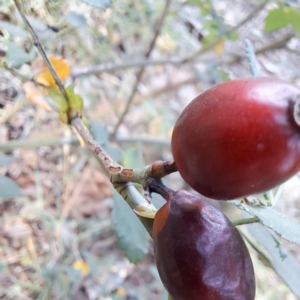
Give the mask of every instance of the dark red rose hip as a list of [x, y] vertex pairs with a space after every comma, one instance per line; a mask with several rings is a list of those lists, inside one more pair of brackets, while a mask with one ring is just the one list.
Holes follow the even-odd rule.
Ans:
[[240, 198], [250, 195], [264, 192], [275, 187], [288, 179], [300, 170], [300, 129], [293, 118], [293, 111], [296, 97], [300, 94], [300, 90], [296, 87], [279, 79], [269, 78], [234, 80], [217, 85], [197, 97], [184, 109], [176, 123], [172, 136], [172, 151], [174, 159], [180, 173], [186, 182], [199, 193], [212, 199], [225, 200]]
[[255, 300], [255, 283], [252, 262], [248, 251], [239, 233], [225, 215], [203, 198], [184, 191], [179, 191], [170, 196], [166, 204], [156, 213], [153, 230], [154, 250], [157, 267], [162, 281], [167, 290], [174, 300]]

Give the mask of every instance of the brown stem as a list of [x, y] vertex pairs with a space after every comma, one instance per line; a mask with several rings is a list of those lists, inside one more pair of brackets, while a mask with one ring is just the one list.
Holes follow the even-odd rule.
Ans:
[[155, 178], [162, 178], [170, 174], [178, 171], [177, 167], [174, 161], [156, 161], [149, 165], [146, 171], [147, 176]]
[[14, 0], [14, 2], [22, 18], [22, 19], [27, 26], [30, 33], [33, 39], [35, 45], [45, 62], [46, 65], [54, 79], [57, 86], [58, 86], [61, 93], [65, 98], [68, 104], [69, 102], [66, 91], [59, 78], [48, 57], [43, 47], [42, 46], [40, 41], [35, 31], [27, 19], [25, 15], [22, 1], [18, 0]]
[[92, 136], [87, 128], [83, 123], [81, 119], [77, 118], [73, 118], [75, 119], [72, 119], [71, 124], [76, 130], [86, 143], [89, 148], [97, 157], [101, 162], [109, 174], [119, 174], [123, 171], [123, 167], [114, 161], [105, 151], [101, 146]]
[[170, 200], [173, 195], [176, 192], [164, 185], [164, 184], [161, 179], [152, 179], [148, 185], [148, 188], [151, 194], [153, 192], [158, 194], [168, 201]]

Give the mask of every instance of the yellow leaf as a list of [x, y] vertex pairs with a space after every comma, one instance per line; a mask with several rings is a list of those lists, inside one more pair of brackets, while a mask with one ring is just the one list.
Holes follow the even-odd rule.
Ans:
[[32, 261], [30, 257], [28, 256], [23, 257], [20, 261], [21, 265], [26, 266], [32, 264]]
[[173, 53], [176, 48], [176, 44], [172, 38], [167, 34], [161, 34], [157, 39], [157, 40], [156, 44], [158, 49], [163, 53]]
[[85, 261], [78, 260], [73, 263], [73, 268], [76, 270], [81, 270], [82, 274], [83, 275], [85, 276], [89, 274], [90, 272], [90, 271], [89, 267]]
[[223, 53], [225, 44], [225, 39], [224, 37], [220, 37], [220, 38], [216, 44], [213, 48], [214, 53], [219, 56], [220, 55]]
[[23, 85], [23, 89], [26, 97], [30, 102], [37, 106], [49, 111], [52, 110], [52, 109], [47, 102], [44, 95], [43, 94], [36, 86], [33, 82], [25, 82]]
[[[48, 87], [55, 86], [55, 81], [52, 75], [48, 69], [43, 59], [39, 58], [40, 59], [35, 60], [32, 65], [31, 67], [33, 75], [34, 76], [36, 81], [41, 84]], [[70, 68], [68, 62], [61, 57], [57, 56], [49, 56], [49, 59], [51, 63], [59, 78], [62, 80], [66, 79], [69, 75], [70, 73]]]
[[118, 287], [116, 291], [117, 291], [117, 295], [118, 294], [121, 296], [126, 297], [127, 295], [127, 294], [126, 290], [122, 287]]

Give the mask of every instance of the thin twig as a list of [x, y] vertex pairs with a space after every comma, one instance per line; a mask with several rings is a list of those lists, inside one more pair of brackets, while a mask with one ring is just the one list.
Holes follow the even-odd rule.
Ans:
[[[136, 77], [136, 80], [123, 112], [122, 112], [116, 125], [113, 131], [112, 135], [113, 139], [115, 137], [117, 133], [119, 128], [123, 122], [126, 116], [129, 111], [134, 99], [134, 97], [138, 89], [138, 86], [144, 71], [145, 68], [145, 64], [139, 71]], [[161, 16], [155, 27], [153, 37], [150, 43], [148, 48], [145, 53], [145, 58], [149, 58], [151, 53], [154, 48], [156, 41], [157, 38], [160, 32], [162, 25], [167, 14], [168, 9], [170, 4], [170, 0], [166, 0], [165, 6]]]
[[[18, 148], [25, 149], [32, 149], [40, 147], [51, 146], [55, 146], [67, 144], [78, 145], [80, 144], [76, 135], [71, 135], [70, 137], [62, 136], [55, 136], [47, 138], [24, 139], [14, 140], [10, 140], [4, 143], [0, 143], [0, 151], [11, 151]], [[166, 139], [159, 138], [155, 138], [150, 136], [133, 136], [127, 137], [117, 136], [115, 141], [119, 143], [140, 143], [153, 145], [157, 145], [163, 147], [170, 147], [170, 140]], [[10, 116], [8, 112], [0, 118], [0, 124], [8, 120]]]
[[22, 19], [27, 26], [30, 33], [33, 39], [34, 43], [40, 54], [45, 62], [46, 65], [53, 77], [57, 86], [58, 86], [60, 91], [67, 101], [68, 101], [68, 99], [66, 91], [59, 78], [48, 57], [43, 47], [42, 46], [40, 41], [35, 31], [27, 19], [24, 12], [23, 4], [21, 0], [14, 0], [14, 2], [22, 18]]
[[40, 147], [48, 146], [52, 146], [68, 144], [78, 144], [78, 138], [74, 135], [69, 137], [63, 136], [45, 138], [27, 139], [11, 140], [5, 143], [0, 143], [0, 151], [11, 151], [15, 149], [21, 148], [22, 149], [32, 149]]
[[[25, 97], [18, 100], [14, 103], [12, 107], [11, 107], [7, 110], [6, 110], [4, 115], [0, 116], [0, 125], [10, 120], [17, 112], [23, 108], [23, 106], [27, 104], [28, 102], [28, 101]], [[1, 148], [1, 144], [0, 146]]]
[[142, 67], [139, 71], [136, 77], [136, 80], [131, 92], [131, 93], [127, 101], [124, 109], [120, 116], [118, 121], [115, 127], [111, 136], [112, 139], [114, 139], [117, 133], [119, 128], [123, 122], [126, 116], [129, 111], [134, 99], [134, 97], [138, 89], [138, 86], [141, 79], [142, 75], [144, 71], [144, 67]]
[[73, 78], [74, 78], [87, 75], [99, 74], [105, 72], [112, 72], [120, 70], [123, 70], [131, 68], [147, 66], [152, 66], [169, 64], [173, 64], [175, 65], [181, 63], [181, 61], [177, 59], [167, 58], [168, 59], [152, 60], [143, 60], [120, 64], [112, 64], [114, 63], [104, 64], [94, 65], [83, 67], [73, 68], [72, 73]]
[[[294, 37], [294, 33], [290, 32], [285, 35], [280, 37], [280, 38], [272, 40], [271, 42], [267, 44], [256, 50], [255, 49], [255, 54], [258, 55], [258, 54], [262, 54], [268, 51], [277, 49], [284, 48], [289, 40], [293, 37]], [[238, 63], [243, 59], [246, 58], [246, 55], [236, 55], [228, 61], [225, 64], [229, 66]], [[222, 62], [218, 63], [221, 64], [221, 63]]]
[[[249, 21], [260, 11], [264, 8], [269, 1], [270, 0], [265, 0], [265, 1], [256, 7], [251, 13], [235, 26], [230, 30], [225, 33], [225, 36], [229, 36], [236, 31], [242, 26]], [[194, 52], [194, 53], [182, 59], [182, 63], [186, 63], [187, 62], [195, 59], [198, 55], [203, 54], [207, 52], [213, 48], [219, 41], [219, 36], [217, 39], [205, 47], [202, 47]]]
[[163, 24], [168, 11], [171, 0], [166, 0], [164, 8], [162, 14], [160, 18], [156, 24], [154, 30], [154, 35], [151, 41], [149, 46], [144, 55], [145, 58], [149, 58], [151, 53], [154, 48], [158, 35], [159, 35]]
[[119, 174], [123, 172], [124, 168], [113, 160], [105, 151], [98, 142], [94, 139], [89, 131], [80, 118], [76, 117], [71, 120], [71, 124], [73, 127], [83, 139], [87, 145], [90, 150], [95, 154], [105, 168], [109, 175], [115, 174]]
[[154, 145], [165, 147], [170, 147], [171, 143], [170, 144], [170, 139], [164, 138], [157, 138], [150, 136], [127, 136], [125, 137], [121, 136], [117, 136], [115, 139], [116, 142], [121, 143], [138, 143]]
[[250, 218], [240, 219], [232, 221], [232, 224], [235, 226], [243, 225], [248, 224], [256, 223], [260, 222], [260, 219], [257, 217], [252, 217]]

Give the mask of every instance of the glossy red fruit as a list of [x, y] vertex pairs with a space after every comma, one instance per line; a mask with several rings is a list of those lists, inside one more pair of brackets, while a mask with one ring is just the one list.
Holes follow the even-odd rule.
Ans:
[[219, 200], [228, 200], [264, 192], [284, 182], [300, 170], [300, 128], [293, 119], [293, 109], [296, 97], [300, 94], [300, 90], [294, 86], [278, 79], [270, 78], [249, 79], [235, 80], [217, 85], [195, 98], [182, 112], [174, 128], [172, 136], [172, 151], [174, 159], [180, 173], [187, 183], [202, 195]]
[[255, 296], [255, 283], [252, 263], [247, 249], [239, 233], [225, 215], [203, 198], [184, 191], [180, 191], [173, 194], [168, 201], [157, 213], [154, 220], [153, 232], [154, 250], [157, 267], [163, 284], [174, 300], [253, 300]]

